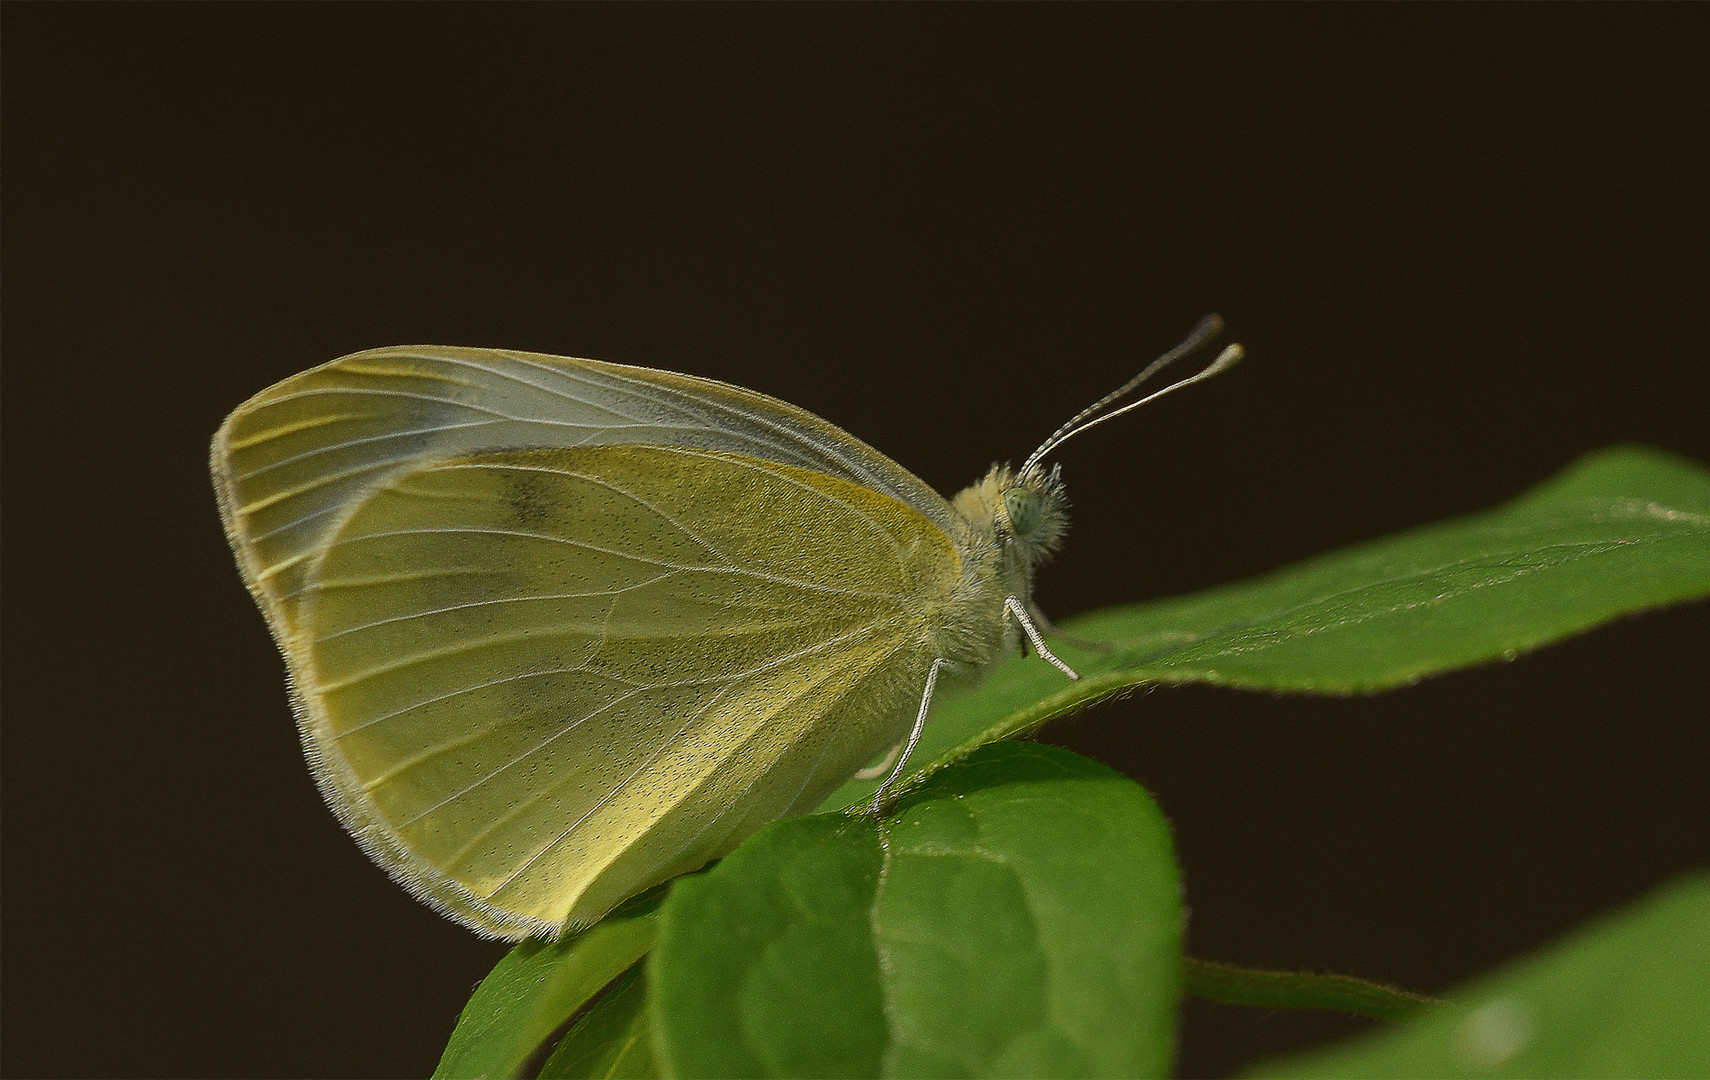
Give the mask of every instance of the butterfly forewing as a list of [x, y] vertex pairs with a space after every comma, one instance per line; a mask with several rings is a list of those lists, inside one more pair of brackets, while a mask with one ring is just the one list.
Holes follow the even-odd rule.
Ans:
[[469, 455], [394, 476], [350, 511], [305, 571], [290, 654], [308, 710], [305, 728], [323, 787], [348, 824], [394, 875], [472, 926], [511, 937], [589, 920], [636, 891], [723, 853], [765, 820], [819, 803], [826, 793], [906, 731], [932, 652], [939, 611], [959, 579], [959, 555], [942, 529], [899, 500], [837, 477], [739, 454], [666, 446], [624, 445]]
[[389, 348], [354, 354], [283, 381], [233, 412], [213, 444], [213, 469], [227, 526], [248, 581], [275, 624], [291, 625], [309, 565], [357, 501], [392, 478], [432, 462], [490, 450], [629, 444], [680, 446], [735, 452], [837, 477], [901, 500], [946, 530], [953, 528], [949, 506], [925, 484], [873, 449], [800, 408], [742, 388], [668, 372], [538, 354], [435, 346]]

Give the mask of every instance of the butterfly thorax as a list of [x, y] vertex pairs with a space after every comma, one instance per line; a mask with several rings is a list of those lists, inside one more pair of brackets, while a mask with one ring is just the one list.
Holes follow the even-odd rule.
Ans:
[[942, 631], [941, 655], [965, 671], [979, 673], [1015, 650], [1019, 630], [1014, 621], [1003, 616], [1004, 603], [1011, 595], [1030, 607], [1034, 569], [1059, 547], [1067, 526], [1067, 501], [1057, 470], [1034, 469], [1019, 474], [1008, 465], [994, 465], [985, 477], [957, 494], [951, 503], [965, 529], [955, 542], [963, 561], [963, 577], [947, 609]]

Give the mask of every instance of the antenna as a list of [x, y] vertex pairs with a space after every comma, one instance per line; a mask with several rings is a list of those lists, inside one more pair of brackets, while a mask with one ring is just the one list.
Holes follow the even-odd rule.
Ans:
[[1025, 474], [1070, 438], [1092, 427], [1140, 407], [1167, 394], [1212, 377], [1227, 370], [1244, 357], [1245, 353], [1239, 344], [1231, 344], [1224, 348], [1208, 366], [1196, 374], [1177, 381], [1138, 400], [1100, 415], [1101, 411], [1131, 392], [1168, 365], [1201, 349], [1224, 328], [1221, 317], [1212, 313], [1203, 318], [1182, 342], [1158, 358], [1127, 382], [1077, 414], [1048, 437], [1027, 459], [1020, 471]]

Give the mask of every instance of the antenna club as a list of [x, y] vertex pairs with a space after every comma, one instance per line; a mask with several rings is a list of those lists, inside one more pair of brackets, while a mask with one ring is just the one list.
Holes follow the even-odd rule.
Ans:
[[1238, 343], [1230, 343], [1222, 351], [1209, 367], [1208, 371], [1214, 373], [1226, 370], [1245, 358], [1247, 354], [1243, 346]]

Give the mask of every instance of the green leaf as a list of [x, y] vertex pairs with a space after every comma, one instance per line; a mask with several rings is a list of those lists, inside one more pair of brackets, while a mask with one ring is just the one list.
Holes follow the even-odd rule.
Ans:
[[606, 1080], [651, 1080], [661, 1075], [653, 1055], [651, 1041], [652, 1022], [647, 1000], [646, 965], [638, 963], [575, 1022], [539, 1070], [539, 1080], [568, 1080], [574, 1078], [602, 1078]]
[[[1065, 631], [1109, 646], [1103, 651], [1053, 644], [1084, 677], [1073, 684], [1038, 659], [1011, 659], [975, 691], [948, 687], [941, 694], [913, 760], [924, 768], [996, 739], [1024, 735], [1054, 718], [1143, 684], [1200, 682], [1259, 690], [1341, 694], [1392, 689], [1432, 675], [1521, 653], [1644, 609], [1710, 596], [1710, 475], [1691, 462], [1646, 448], [1617, 448], [1592, 455], [1532, 491], [1492, 511], [1415, 530], [1317, 558], [1268, 575], [1190, 596], [1094, 612], [1069, 622]], [[852, 806], [872, 797], [875, 781], [851, 781], [827, 800], [826, 807]]]
[[651, 961], [656, 1049], [670, 1076], [1163, 1076], [1171, 1060], [1182, 918], [1178, 879], [1166, 821], [1142, 788], [1103, 767], [1060, 749], [1010, 742], [986, 747], [912, 791], [889, 817], [825, 815], [773, 823], [706, 874], [678, 881], [662, 913], [659, 942]]
[[435, 1078], [515, 1077], [549, 1037], [609, 983], [637, 961], [653, 945], [659, 895], [656, 891], [633, 900], [589, 929], [555, 943], [532, 939], [518, 945], [484, 978], [462, 1011], [434, 1074]]
[[1558, 944], [1449, 995], [1456, 1003], [1400, 1028], [1363, 1037], [1327, 1051], [1263, 1065], [1252, 1075], [1270, 1077], [1710, 1077], [1710, 874], [1702, 873], [1680, 879], [1630, 908], [1592, 923]]

